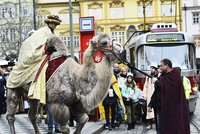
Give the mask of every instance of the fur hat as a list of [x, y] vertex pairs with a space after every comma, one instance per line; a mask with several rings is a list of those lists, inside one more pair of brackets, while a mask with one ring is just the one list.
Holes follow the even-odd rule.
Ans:
[[63, 21], [60, 19], [59, 20], [59, 16], [55, 15], [50, 15], [48, 16], [47, 17], [47, 18], [44, 22], [48, 24], [49, 23], [53, 23], [57, 25], [61, 25], [59, 24]]
[[130, 72], [127, 73], [127, 79], [130, 75], [133, 79], [133, 74]]
[[149, 66], [152, 67], [157, 70], [158, 66], [156, 63], [153, 63]]

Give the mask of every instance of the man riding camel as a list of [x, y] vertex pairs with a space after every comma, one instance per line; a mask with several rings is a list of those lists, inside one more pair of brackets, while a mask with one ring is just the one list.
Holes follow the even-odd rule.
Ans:
[[25, 85], [30, 83], [31, 84], [30, 89], [28, 95], [29, 98], [36, 99], [40, 100], [40, 103], [46, 103], [45, 91], [46, 75], [46, 69], [48, 65], [48, 62], [44, 62], [50, 54], [56, 51], [55, 48], [49, 47], [47, 47], [46, 42], [48, 38], [54, 35], [54, 30], [58, 24], [59, 26], [61, 22], [61, 21], [57, 15], [51, 15], [44, 21], [47, 25], [34, 32], [32, 35], [25, 40], [20, 49], [17, 65], [13, 67], [13, 69], [10, 74], [7, 81], [7, 87], [12, 89], [14, 88], [21, 87]]

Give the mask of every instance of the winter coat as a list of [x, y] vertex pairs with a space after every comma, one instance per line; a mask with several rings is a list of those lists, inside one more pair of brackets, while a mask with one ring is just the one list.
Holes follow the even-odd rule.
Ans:
[[125, 86], [126, 80], [127, 80], [126, 76], [122, 76], [120, 75], [118, 79], [118, 84], [120, 89], [124, 88], [122, 87]]
[[154, 108], [154, 111], [155, 109], [157, 113], [160, 113], [161, 111], [161, 87], [159, 79], [155, 82], [155, 89], [153, 95], [152, 95], [149, 103], [147, 103], [148, 105], [148, 107], [153, 108]]
[[191, 84], [189, 79], [187, 77], [183, 76], [182, 79], [185, 93], [186, 99], [189, 100], [190, 96], [191, 91], [192, 92], [191, 88]]
[[108, 94], [107, 95], [103, 101], [103, 106], [105, 106], [116, 105], [117, 103], [117, 98], [118, 98], [113, 88], [113, 87], [112, 85], [108, 91]]
[[[148, 77], [146, 79], [142, 93], [142, 94], [144, 98], [147, 102], [148, 105], [151, 99], [151, 97], [155, 89], [154, 84], [152, 78]], [[150, 113], [147, 109], [147, 112], [146, 119], [151, 119], [155, 117], [153, 108], [151, 112]]]
[[122, 88], [121, 92], [124, 100], [124, 104], [127, 105], [131, 104], [133, 102], [137, 102], [141, 97], [140, 89], [139, 89], [135, 86], [136, 87], [132, 87], [130, 86], [126, 83], [124, 87]]

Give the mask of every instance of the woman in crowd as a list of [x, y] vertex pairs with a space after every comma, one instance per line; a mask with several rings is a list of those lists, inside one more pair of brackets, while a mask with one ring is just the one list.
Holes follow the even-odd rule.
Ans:
[[[151, 99], [151, 97], [155, 89], [154, 84], [152, 78], [148, 77], [146, 77], [146, 79], [143, 90], [143, 97], [145, 101], [146, 99], [147, 103], [148, 105]], [[147, 120], [147, 125], [146, 129], [149, 130], [147, 129], [152, 129], [152, 121], [155, 116], [154, 111], [152, 108], [151, 112], [147, 110], [146, 118]], [[150, 76], [157, 78], [158, 74], [157, 67], [156, 65], [151, 65], [150, 68]]]
[[130, 130], [135, 128], [135, 109], [136, 103], [140, 97], [141, 96], [140, 91], [136, 86], [136, 84], [134, 80], [133, 79], [133, 74], [131, 73], [127, 73], [127, 80], [124, 87], [123, 87], [121, 91], [124, 102], [126, 108], [127, 118], [128, 127], [127, 130]]

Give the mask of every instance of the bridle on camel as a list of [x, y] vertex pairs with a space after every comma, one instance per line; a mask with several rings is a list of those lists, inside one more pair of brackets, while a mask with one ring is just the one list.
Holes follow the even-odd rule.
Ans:
[[102, 58], [102, 55], [108, 56], [104, 53], [107, 52], [112, 53], [112, 54], [116, 56], [116, 55], [113, 50], [113, 42], [112, 40], [112, 45], [111, 45], [108, 47], [104, 47], [99, 45], [99, 44], [98, 42], [94, 48], [94, 53], [93, 58], [95, 62], [96, 63], [97, 63], [101, 62]]
[[104, 48], [106, 47], [100, 47], [97, 42], [97, 46], [95, 47], [94, 48], [95, 52], [96, 52], [93, 57], [94, 61], [97, 63], [101, 62], [102, 58], [102, 54], [104, 54], [106, 56], [105, 52], [109, 52], [113, 54], [120, 62], [126, 65], [131, 69], [137, 70], [139, 72], [151, 78], [153, 78], [153, 77], [146, 73], [136, 68], [127, 61], [122, 60], [118, 55], [117, 57], [117, 55], [113, 50], [113, 44], [114, 40], [112, 40], [112, 45], [108, 47]]

